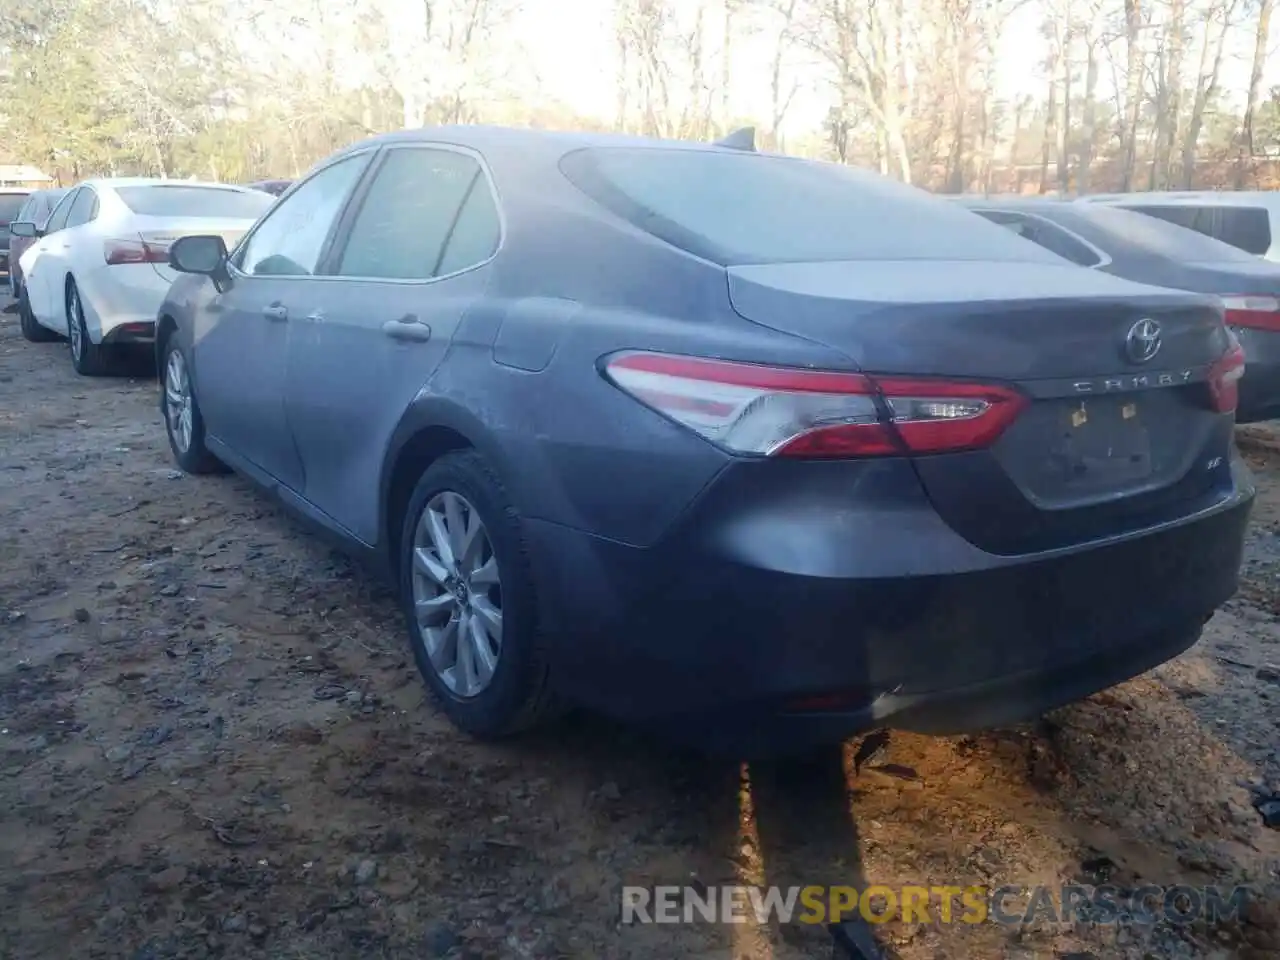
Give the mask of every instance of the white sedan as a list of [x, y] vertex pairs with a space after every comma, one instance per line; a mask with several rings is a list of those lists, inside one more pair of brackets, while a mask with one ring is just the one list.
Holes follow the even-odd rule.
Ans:
[[49, 340], [60, 334], [68, 339], [74, 368], [83, 375], [105, 373], [115, 347], [153, 341], [158, 308], [177, 274], [168, 267], [168, 245], [182, 235], [220, 234], [230, 249], [276, 198], [264, 192], [243, 187], [187, 181], [134, 178], [86, 180], [64, 196], [41, 230], [34, 223], [16, 222], [10, 226], [14, 235], [39, 238], [19, 259], [25, 280], [19, 305], [22, 331], [29, 340]]

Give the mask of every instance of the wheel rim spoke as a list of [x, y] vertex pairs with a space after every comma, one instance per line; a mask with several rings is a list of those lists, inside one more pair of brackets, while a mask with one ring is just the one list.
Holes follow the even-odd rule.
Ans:
[[473, 587], [487, 588], [497, 586], [499, 582], [496, 559], [491, 555], [484, 563], [474, 569], [470, 576], [470, 582]]
[[502, 627], [503, 619], [502, 612], [493, 605], [487, 597], [477, 595], [472, 598], [472, 608], [476, 624], [480, 628], [500, 646], [502, 638]]
[[456, 567], [445, 518], [436, 510], [429, 507], [424, 515], [424, 522], [427, 527], [427, 532], [431, 545], [444, 568], [451, 574], [455, 571]]
[[449, 578], [449, 571], [427, 548], [417, 547], [414, 552], [414, 563], [416, 572], [428, 578], [438, 586], [444, 587]]
[[472, 614], [468, 627], [468, 638], [472, 649], [473, 661], [479, 683], [484, 687], [491, 681], [497, 666], [497, 656], [490, 644], [486, 631], [478, 616]]
[[453, 595], [447, 592], [443, 592], [433, 598], [415, 601], [415, 611], [419, 624], [423, 626], [434, 626], [451, 617], [456, 610], [457, 602]]

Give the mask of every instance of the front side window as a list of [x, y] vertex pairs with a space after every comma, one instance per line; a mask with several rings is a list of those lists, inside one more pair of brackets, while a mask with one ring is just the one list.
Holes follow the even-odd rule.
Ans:
[[486, 177], [474, 157], [452, 151], [424, 148], [399, 148], [390, 150], [374, 178], [351, 227], [335, 273], [342, 276], [376, 279], [425, 280], [476, 265], [491, 256], [497, 245], [498, 218]]
[[72, 204], [80, 191], [76, 190], [63, 197], [50, 216], [45, 228], [46, 235], [54, 233], [62, 229], [66, 224]]
[[561, 159], [561, 170], [572, 183], [598, 203], [636, 227], [691, 253], [720, 264], [889, 260], [921, 260], [1057, 262], [1044, 252], [949, 201], [878, 175], [842, 165], [727, 150], [654, 147], [582, 148]]
[[[252, 275], [309, 276], [314, 274], [330, 232], [368, 160], [367, 153], [341, 159], [319, 171], [271, 210], [236, 254], [236, 265], [244, 272]], [[269, 205], [273, 198], [262, 195]]]

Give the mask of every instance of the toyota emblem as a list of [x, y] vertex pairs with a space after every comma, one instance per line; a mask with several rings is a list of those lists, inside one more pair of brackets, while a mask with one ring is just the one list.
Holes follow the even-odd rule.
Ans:
[[1149, 318], [1142, 318], [1132, 325], [1125, 338], [1125, 352], [1129, 360], [1136, 364], [1146, 363], [1155, 357], [1162, 345], [1161, 326], [1156, 320]]

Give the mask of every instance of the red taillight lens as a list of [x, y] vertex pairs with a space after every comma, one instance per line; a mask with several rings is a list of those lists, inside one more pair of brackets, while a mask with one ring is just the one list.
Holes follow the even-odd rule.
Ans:
[[1235, 295], [1222, 297], [1225, 310], [1225, 321], [1228, 325], [1268, 331], [1280, 331], [1280, 298], [1270, 296]]
[[1221, 413], [1231, 413], [1236, 410], [1238, 403], [1238, 383], [1245, 371], [1246, 358], [1242, 346], [1233, 334], [1229, 334], [1230, 342], [1227, 350], [1210, 368], [1208, 381], [1213, 409]]
[[107, 265], [119, 265], [149, 263], [168, 263], [168, 243], [140, 240], [107, 240], [104, 245], [104, 256]]
[[1023, 395], [1007, 387], [965, 382], [805, 370], [641, 352], [627, 352], [610, 358], [604, 367], [611, 382], [648, 406], [734, 453], [800, 458], [841, 458], [950, 452], [983, 447], [995, 441], [1027, 403]]

